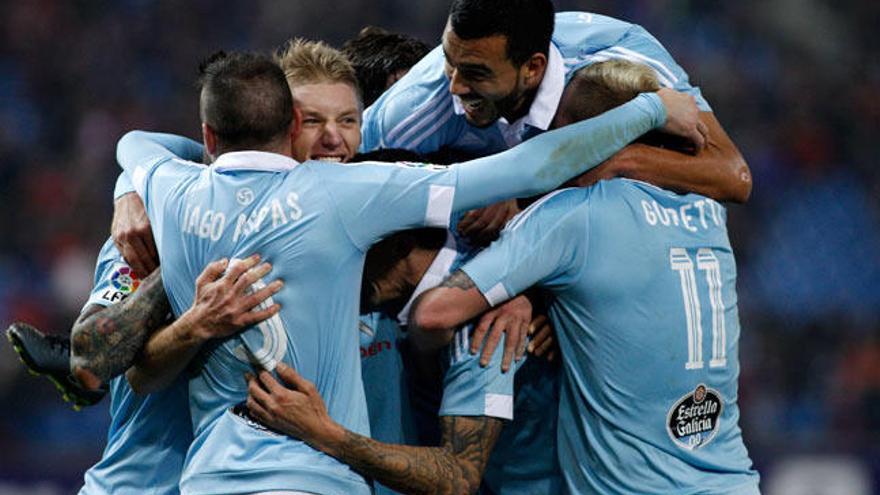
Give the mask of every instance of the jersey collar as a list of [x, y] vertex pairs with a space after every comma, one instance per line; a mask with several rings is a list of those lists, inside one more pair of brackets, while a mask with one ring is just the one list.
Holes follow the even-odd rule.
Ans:
[[[565, 87], [565, 65], [559, 49], [551, 41], [548, 54], [548, 62], [546, 70], [535, 97], [529, 109], [529, 113], [512, 124], [502, 117], [498, 120], [503, 130], [507, 128], [521, 130], [527, 125], [543, 130], [547, 130], [555, 115]], [[453, 106], [455, 114], [460, 115], [464, 114], [464, 109], [460, 99], [457, 95], [453, 95]]]
[[446, 242], [444, 246], [438, 253], [424, 275], [419, 282], [410, 298], [402, 310], [397, 316], [398, 323], [402, 326], [408, 325], [408, 318], [411, 306], [414, 300], [420, 295], [426, 291], [439, 285], [449, 274], [449, 270], [456, 258], [457, 254], [457, 247], [455, 239], [451, 232], [447, 231]]
[[220, 173], [233, 170], [250, 170], [275, 172], [289, 170], [298, 165], [297, 161], [289, 157], [275, 153], [259, 151], [236, 151], [222, 154], [216, 159], [212, 165], [213, 170]]

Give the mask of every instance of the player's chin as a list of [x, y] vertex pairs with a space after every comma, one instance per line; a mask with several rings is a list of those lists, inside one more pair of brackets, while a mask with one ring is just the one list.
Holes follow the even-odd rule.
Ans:
[[494, 115], [479, 115], [473, 116], [465, 112], [465, 117], [468, 123], [472, 126], [480, 128], [484, 128], [490, 126], [496, 121], [498, 117]]
[[489, 101], [481, 100], [476, 108], [469, 108], [466, 104], [465, 108], [464, 115], [467, 122], [472, 126], [482, 128], [487, 127], [494, 123], [499, 117], [498, 113]]

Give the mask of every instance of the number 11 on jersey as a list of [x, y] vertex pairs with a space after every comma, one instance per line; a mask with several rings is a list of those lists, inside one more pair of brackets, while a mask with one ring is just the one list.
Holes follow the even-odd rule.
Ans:
[[696, 269], [695, 264], [685, 248], [670, 248], [670, 262], [672, 270], [678, 272], [681, 286], [687, 330], [688, 360], [685, 364], [686, 369], [701, 369], [703, 365], [702, 346], [703, 338], [701, 305], [696, 274], [697, 270], [705, 273], [706, 286], [708, 290], [708, 299], [711, 310], [712, 340], [712, 357], [708, 365], [713, 368], [726, 366], [725, 346], [726, 348], [724, 310], [722, 295], [722, 280], [720, 263], [714, 252], [708, 248], [699, 248], [696, 253]]

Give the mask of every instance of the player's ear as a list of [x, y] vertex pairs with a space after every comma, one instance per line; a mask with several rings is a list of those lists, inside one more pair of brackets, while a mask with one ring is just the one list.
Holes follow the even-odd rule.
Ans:
[[530, 89], [535, 89], [540, 85], [547, 66], [547, 57], [541, 53], [534, 53], [521, 67], [520, 73], [523, 80], [523, 84]]
[[294, 105], [293, 112], [293, 117], [290, 128], [291, 142], [293, 142], [298, 137], [302, 130], [302, 125], [303, 119], [301, 111]]
[[217, 138], [215, 133], [206, 122], [202, 122], [202, 132], [203, 142], [207, 156], [211, 159], [212, 163], [216, 159], [217, 143]]

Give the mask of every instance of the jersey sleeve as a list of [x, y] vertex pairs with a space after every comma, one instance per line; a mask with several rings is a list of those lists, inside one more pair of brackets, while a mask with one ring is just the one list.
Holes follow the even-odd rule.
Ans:
[[115, 184], [113, 198], [115, 200], [126, 194], [130, 193], [135, 192], [135, 189], [129, 178], [124, 171], [119, 176]]
[[453, 101], [448, 89], [448, 81], [443, 73], [444, 63], [442, 47], [437, 47], [427, 55], [364, 112], [361, 151], [370, 151], [381, 148], [402, 148], [424, 154], [436, 151], [446, 145], [454, 143], [461, 130], [455, 125]]
[[121, 301], [131, 294], [135, 292], [140, 284], [137, 274], [129, 267], [111, 239], [108, 239], [103, 246], [98, 257], [95, 270], [93, 288], [87, 301], [83, 306], [83, 310], [92, 305], [109, 306]]
[[[514, 388], [515, 373], [526, 360], [515, 361], [511, 370], [505, 373], [501, 371], [502, 352], [498, 351], [494, 353], [488, 366], [482, 367], [479, 362], [481, 351], [475, 354], [469, 352], [470, 340], [473, 330], [473, 325], [467, 325], [456, 332], [452, 342], [447, 349], [448, 366], [445, 371], [443, 381], [443, 395], [439, 412], [439, 416], [486, 416], [509, 420], [513, 420]], [[499, 343], [499, 349], [503, 348], [504, 342]]]
[[356, 246], [363, 250], [389, 233], [402, 229], [426, 226], [448, 228], [452, 213], [477, 208], [512, 198], [533, 196], [553, 189], [569, 178], [576, 176], [603, 162], [630, 142], [650, 130], [663, 124], [666, 119], [665, 109], [657, 94], [641, 94], [627, 103], [593, 118], [542, 134], [502, 153], [446, 167], [416, 167], [397, 164], [362, 163], [351, 165], [339, 165], [311, 162], [310, 166], [322, 176], [340, 212], [343, 223]]
[[539, 200], [510, 221], [498, 239], [461, 268], [473, 281], [490, 305], [495, 306], [533, 286], [540, 286], [553, 289], [562, 289], [575, 282], [585, 262], [588, 248], [588, 216], [583, 214], [582, 208], [588, 208], [590, 189], [564, 189], [550, 194]]
[[162, 164], [174, 159], [193, 161], [201, 159], [203, 151], [202, 145], [188, 138], [169, 134], [140, 131], [131, 131], [123, 136], [117, 144], [117, 161], [129, 178], [135, 190], [143, 197], [145, 192], [149, 176]]

